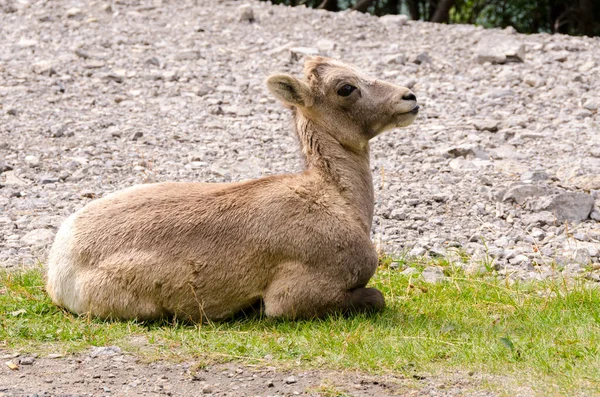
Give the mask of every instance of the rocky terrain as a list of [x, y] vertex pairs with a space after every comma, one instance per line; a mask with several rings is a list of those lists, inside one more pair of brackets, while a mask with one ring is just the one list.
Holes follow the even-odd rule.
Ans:
[[[117, 346], [93, 347], [88, 353], [63, 358], [60, 354], [52, 354], [45, 357], [38, 357], [13, 353], [5, 354], [0, 350], [0, 356], [15, 369], [11, 370], [6, 366], [0, 366], [0, 396], [78, 396], [126, 396], [141, 395], [164, 396], [267, 396], [272, 397], [295, 396], [347, 396], [360, 397], [383, 396], [448, 396], [467, 395], [475, 397], [492, 397], [498, 395], [488, 391], [476, 391], [482, 384], [507, 382], [502, 377], [458, 372], [442, 377], [420, 376], [371, 376], [359, 373], [316, 370], [283, 370], [267, 365], [218, 364], [204, 367], [197, 362], [172, 363], [162, 362], [143, 364], [134, 356], [123, 352]], [[520, 389], [521, 396], [533, 396], [532, 390]]]
[[339, 58], [383, 79], [413, 88], [423, 108], [412, 127], [387, 132], [374, 140], [371, 147], [376, 199], [373, 239], [383, 251], [399, 256], [444, 256], [473, 272], [493, 268], [502, 274], [525, 278], [545, 278], [561, 272], [599, 280], [600, 239], [600, 39], [541, 34], [525, 36], [506, 30], [486, 30], [472, 26], [452, 26], [410, 21], [398, 16], [379, 18], [355, 12], [332, 13], [253, 2], [207, 0], [192, 2], [135, 1], [66, 1], [0, 0], [0, 262], [5, 268], [42, 263], [60, 222], [92, 199], [134, 184], [162, 181], [231, 181], [302, 170], [288, 111], [269, 96], [263, 81], [273, 71], [300, 73], [304, 54], [321, 54]]

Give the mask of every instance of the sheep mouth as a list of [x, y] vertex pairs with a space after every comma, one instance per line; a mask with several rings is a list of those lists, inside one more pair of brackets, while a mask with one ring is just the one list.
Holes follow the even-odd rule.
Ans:
[[420, 107], [419, 105], [415, 105], [411, 110], [404, 112], [400, 112], [395, 114], [395, 117], [400, 117], [408, 115], [415, 115], [419, 113]]

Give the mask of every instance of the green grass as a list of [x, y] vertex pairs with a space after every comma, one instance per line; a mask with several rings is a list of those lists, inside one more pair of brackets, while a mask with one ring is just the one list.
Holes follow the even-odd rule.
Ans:
[[94, 345], [118, 345], [147, 359], [193, 359], [206, 364], [218, 361], [238, 360], [260, 364], [360, 370], [372, 373], [423, 374], [441, 375], [459, 371], [490, 375], [492, 382], [487, 386], [506, 395], [514, 395], [511, 388], [524, 386], [540, 395], [592, 395], [600, 392], [600, 290], [583, 282], [554, 281], [530, 283], [511, 283], [489, 276], [467, 276], [449, 266], [445, 269], [449, 276], [447, 281], [436, 285], [426, 284], [414, 276], [405, 276], [387, 267], [389, 260], [384, 260], [371, 284], [384, 292], [389, 307], [377, 315], [349, 317], [333, 316], [320, 320], [292, 322], [257, 318], [243, 318], [223, 323], [201, 324], [114, 322], [75, 316], [54, 306], [44, 292], [42, 270], [0, 271], [0, 348], [28, 352], [76, 352]]

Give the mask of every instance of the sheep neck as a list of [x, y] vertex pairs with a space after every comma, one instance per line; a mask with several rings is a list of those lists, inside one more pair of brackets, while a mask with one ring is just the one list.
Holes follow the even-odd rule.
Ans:
[[318, 175], [324, 182], [332, 185], [336, 188], [347, 203], [355, 212], [366, 232], [370, 233], [372, 223], [374, 207], [374, 194], [372, 177], [369, 160], [369, 148], [368, 144], [360, 150], [356, 151], [345, 147], [323, 128], [318, 128], [314, 122], [304, 117], [300, 113], [295, 113], [295, 128], [302, 147], [302, 151], [308, 173]]

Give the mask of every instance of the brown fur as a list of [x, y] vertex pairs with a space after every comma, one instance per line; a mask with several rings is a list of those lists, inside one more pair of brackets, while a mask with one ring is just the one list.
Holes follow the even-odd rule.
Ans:
[[[267, 82], [269, 89], [293, 111], [296, 129], [306, 161], [307, 171], [297, 175], [282, 175], [231, 184], [165, 183], [136, 186], [93, 201], [66, 221], [59, 232], [49, 258], [47, 289], [54, 302], [78, 313], [90, 313], [99, 317], [153, 319], [172, 315], [196, 321], [223, 319], [263, 298], [267, 316], [291, 318], [309, 318], [336, 311], [372, 311], [384, 308], [384, 299], [379, 290], [364, 287], [376, 270], [378, 259], [370, 240], [374, 200], [367, 141], [386, 129], [411, 124], [418, 109], [414, 99], [404, 99], [410, 90], [366, 77], [352, 67], [330, 59], [317, 57], [305, 63], [305, 81], [286, 75], [272, 75]], [[358, 87], [348, 98], [338, 95], [338, 88], [346, 84]]]

